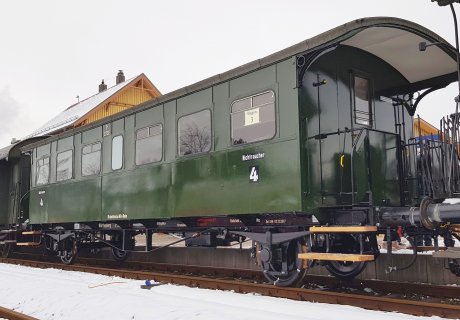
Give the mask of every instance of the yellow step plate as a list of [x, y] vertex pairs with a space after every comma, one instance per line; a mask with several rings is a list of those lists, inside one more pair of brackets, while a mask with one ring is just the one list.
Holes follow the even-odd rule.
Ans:
[[356, 262], [371, 261], [375, 260], [374, 255], [354, 254], [327, 253], [307, 252], [309, 253], [301, 253], [297, 255], [299, 259], [311, 260], [344, 261]]
[[19, 242], [15, 244], [17, 245], [15, 246], [38, 246], [41, 244], [37, 242]]
[[314, 226], [309, 228], [310, 233], [367, 233], [374, 232], [378, 231], [376, 226]]
[[40, 231], [24, 231], [23, 230], [22, 235], [40, 235], [43, 233]]

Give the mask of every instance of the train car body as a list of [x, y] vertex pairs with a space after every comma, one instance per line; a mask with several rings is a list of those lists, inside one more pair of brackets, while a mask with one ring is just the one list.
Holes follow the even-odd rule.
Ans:
[[[291, 78], [295, 75], [295, 66], [291, 59], [234, 80], [218, 84], [195, 93], [167, 100], [159, 104], [151, 103], [138, 112], [65, 137], [57, 137], [34, 149], [32, 175], [36, 180], [32, 181], [31, 204], [31, 224], [167, 218], [194, 216], [249, 214], [302, 211], [302, 199], [297, 100], [297, 92], [293, 90]], [[270, 129], [269, 136], [261, 141], [249, 144], [232, 145], [229, 102], [243, 101], [249, 97], [265, 96], [272, 100], [272, 114], [260, 114], [259, 121], [269, 121]], [[73, 154], [68, 179], [57, 181], [58, 155], [69, 151]], [[88, 146], [99, 149], [93, 153], [98, 167], [96, 174], [85, 174], [84, 149]], [[40, 173], [37, 164], [42, 158], [49, 164], [49, 177], [43, 178], [47, 183], [37, 184]], [[181, 145], [181, 139], [191, 139], [190, 144], [203, 139], [203, 152], [198, 147], [187, 154], [189, 146]], [[114, 169], [116, 138], [123, 142], [119, 160], [121, 165]], [[258, 165], [259, 179], [252, 182], [249, 170], [254, 165]], [[254, 127], [266, 125], [259, 122]], [[69, 203], [79, 204], [69, 208]], [[151, 151], [151, 156], [142, 154]]]
[[[419, 146], [412, 143], [413, 114], [419, 101], [414, 92], [439, 89], [456, 80], [455, 50], [439, 36], [416, 24], [395, 18], [368, 18], [354, 21], [265, 58], [147, 102], [134, 109], [38, 142], [22, 146], [23, 157], [31, 155], [30, 192], [26, 228], [51, 239], [46, 248], [64, 255], [66, 262], [74, 255], [75, 243], [90, 243], [95, 239], [115, 248], [119, 254], [130, 250], [130, 236], [140, 233], [150, 234], [165, 231], [200, 231], [230, 242], [237, 237], [250, 237], [256, 242], [255, 253], [269, 280], [277, 284], [290, 285], [298, 280], [301, 264], [296, 254], [325, 254], [322, 259], [331, 259], [330, 252], [355, 254], [353, 258], [378, 255], [375, 234], [384, 230], [387, 219], [401, 225], [411, 207], [418, 206], [429, 197], [411, 227], [428, 227], [424, 221], [432, 203], [454, 195], [459, 191], [457, 176], [447, 182], [433, 165], [446, 164], [447, 155], [436, 163], [429, 159], [430, 172], [420, 167], [420, 161], [428, 161]], [[336, 275], [355, 276], [364, 264], [329, 265]], [[312, 238], [310, 226], [338, 226], [338, 231], [323, 231], [324, 235]], [[420, 41], [440, 42], [428, 52], [417, 52]], [[449, 211], [450, 223], [458, 217]], [[458, 163], [449, 170], [457, 175]], [[60, 247], [62, 239], [74, 239]], [[440, 148], [455, 144], [447, 141]], [[105, 224], [117, 225], [115, 230]]]

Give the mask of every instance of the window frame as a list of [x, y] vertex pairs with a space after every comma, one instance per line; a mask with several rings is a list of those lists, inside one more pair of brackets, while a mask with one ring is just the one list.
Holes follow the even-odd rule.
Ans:
[[[62, 151], [56, 154], [56, 183], [58, 183], [74, 179], [74, 162], [75, 164], [74, 157], [74, 150], [72, 149], [67, 149], [69, 150]], [[66, 152], [70, 152], [69, 151], [71, 152], [71, 165], [72, 163], [71, 170], [71, 174], [70, 178], [65, 179], [61, 180], [58, 180], [58, 166], [59, 162], [58, 159], [59, 155], [60, 155]]]
[[[49, 155], [45, 155], [37, 159], [36, 169], [35, 186], [42, 186], [50, 184], [51, 168], [51, 156]], [[39, 173], [40, 173], [39, 166], [39, 162], [47, 158], [48, 158], [48, 174], [47, 181], [43, 183], [38, 183]]]
[[[209, 153], [213, 151], [214, 144], [213, 138], [214, 140], [213, 125], [213, 116], [212, 109], [208, 107], [193, 112], [178, 116], [176, 122], [176, 157], [179, 158], [194, 156], [197, 156]], [[180, 151], [180, 141], [179, 122], [182, 118], [203, 112], [204, 111], [208, 111], [209, 113], [210, 125], [210, 143], [209, 150], [203, 152], [199, 152], [187, 154], [181, 154]]]
[[[118, 171], [123, 169], [124, 168], [125, 160], [124, 152], [125, 150], [124, 139], [124, 135], [123, 134], [119, 134], [117, 135], [112, 137], [111, 144], [111, 170], [114, 171]], [[113, 145], [115, 138], [119, 138], [117, 137], [121, 137], [122, 141], [121, 139], [121, 164], [119, 168], [115, 168], [114, 170], [113, 164], [113, 160], [114, 150]], [[102, 154], [102, 145], [101, 147], [101, 156]]]
[[[158, 163], [163, 161], [164, 159], [164, 136], [163, 131], [164, 133], [163, 126], [164, 128], [163, 123], [157, 123], [155, 124], [146, 126], [139, 128], [135, 130], [134, 143], [134, 162], [135, 166], [141, 166]], [[139, 140], [143, 140], [152, 137], [150, 134], [151, 129], [158, 126], [160, 126], [161, 130], [161, 156], [159, 160], [158, 161], [148, 162], [140, 164], [137, 164], [137, 147], [138, 149], [137, 142]], [[141, 139], [137, 139], [137, 135], [140, 130], [146, 129], [147, 127], [149, 132], [149, 133], [147, 137]]]
[[[102, 149], [102, 142], [100, 141], [94, 141], [96, 142], [88, 143], [86, 144], [81, 146], [81, 177], [91, 177], [96, 176], [101, 174], [103, 170], [102, 165], [102, 160], [103, 156]], [[92, 146], [95, 145], [98, 144], [100, 145], [100, 149], [98, 150], [100, 152], [99, 167], [99, 172], [93, 174], [85, 175], [83, 173], [83, 158], [85, 154], [84, 155], [83, 149], [88, 146]], [[98, 151], [93, 151], [92, 153], [96, 152]], [[91, 154], [89, 153], [87, 153], [87, 154]]]
[[[355, 72], [357, 71], [351, 73], [351, 92], [352, 114], [352, 120], [353, 126], [356, 125], [372, 128], [374, 127], [374, 91], [373, 80], [370, 75], [363, 72]], [[368, 106], [369, 110], [368, 114], [368, 118], [369, 124], [360, 123], [358, 118], [364, 119], [364, 117], [360, 116], [357, 117], [357, 114], [362, 115], [367, 114], [364, 112], [356, 110], [356, 92], [355, 88], [356, 78], [360, 78], [368, 81]]]
[[[270, 89], [251, 94], [237, 99], [232, 101], [230, 105], [230, 145], [233, 147], [251, 144], [274, 139], [277, 135], [278, 131], [277, 106], [277, 95], [274, 89]], [[235, 144], [233, 135], [234, 131], [233, 115], [237, 113], [244, 112], [248, 110], [254, 109], [258, 107], [263, 107], [268, 104], [260, 105], [254, 108], [253, 101], [254, 97], [272, 92], [274, 99], [273, 104], [274, 108], [273, 109], [275, 130], [272, 136], [267, 138], [262, 139], [243, 143]], [[245, 99], [251, 99], [251, 107], [249, 108], [233, 112], [233, 108], [234, 104]]]

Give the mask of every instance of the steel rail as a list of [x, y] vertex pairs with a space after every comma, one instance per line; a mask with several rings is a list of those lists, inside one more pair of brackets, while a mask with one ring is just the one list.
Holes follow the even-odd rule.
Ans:
[[38, 320], [38, 319], [24, 314], [22, 313], [17, 312], [13, 310], [2, 307], [0, 307], [0, 318], [3, 318], [11, 320]]
[[[307, 288], [315, 285], [326, 286], [331, 290], [357, 289], [362, 291], [367, 288], [372, 290], [377, 293], [385, 294], [397, 294], [413, 296], [418, 295], [433, 298], [449, 298], [460, 299], [460, 288], [456, 286], [427, 284], [421, 283], [404, 282], [404, 283], [393, 281], [361, 279], [355, 279], [346, 281], [329, 276], [321, 275], [307, 274], [302, 282]], [[121, 263], [112, 259], [83, 257], [79, 256], [76, 261], [79, 264], [84, 264], [97, 267], [112, 268], [121, 268], [135, 270], [150, 271], [166, 273], [178, 273], [199, 276], [208, 276], [227, 279], [239, 279], [259, 282], [262, 283], [266, 281], [261, 271], [252, 269], [242, 269], [223, 267], [217, 267], [201, 265], [190, 265], [140, 261], [134, 260], [128, 260]], [[40, 261], [51, 262], [52, 257], [47, 257], [42, 254], [28, 253], [14, 253], [12, 258], [25, 259], [31, 259]]]
[[393, 298], [324, 291], [300, 288], [283, 288], [265, 284], [255, 283], [251, 283], [239, 280], [229, 280], [174, 274], [169, 274], [157, 272], [105, 268], [81, 265], [65, 265], [58, 263], [54, 263], [38, 261], [14, 259], [0, 259], [0, 262], [25, 265], [40, 268], [55, 268], [64, 270], [85, 272], [110, 276], [117, 276], [125, 278], [140, 280], [154, 280], [163, 283], [168, 283], [193, 287], [221, 290], [231, 290], [238, 293], [255, 293], [267, 296], [277, 297], [303, 301], [307, 301], [354, 306], [372, 310], [387, 311], [392, 312], [397, 311], [403, 313], [421, 316], [438, 316], [446, 318], [456, 319], [460, 319], [460, 306], [441, 303], [436, 303], [397, 299]]
[[[357, 279], [346, 281], [342, 281], [334, 277], [318, 275], [307, 274], [303, 280], [303, 284], [311, 284], [327, 286], [333, 290], [336, 288], [351, 288], [361, 290], [365, 288], [369, 288], [375, 291], [394, 294], [413, 295], [417, 294], [432, 297], [460, 299], [460, 288], [456, 286], [436, 285], [417, 283], [405, 283], [402, 286], [400, 282], [377, 280], [363, 280]], [[222, 278], [240, 279], [254, 281], [262, 282], [266, 281], [260, 270], [228, 268], [222, 267], [214, 267], [198, 265], [191, 265], [160, 263], [137, 261], [125, 261], [121, 266], [126, 269], [161, 272], [172, 272], [200, 276], [210, 276]], [[119, 268], [121, 263], [108, 259], [102, 259], [84, 258], [78, 257], [77, 262], [95, 266], [110, 268]]]

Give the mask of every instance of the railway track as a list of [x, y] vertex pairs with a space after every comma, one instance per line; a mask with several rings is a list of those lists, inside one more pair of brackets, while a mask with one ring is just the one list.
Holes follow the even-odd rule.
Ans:
[[[460, 288], [455, 286], [434, 285], [413, 283], [405, 283], [402, 286], [400, 282], [376, 280], [361, 280], [357, 279], [350, 281], [341, 281], [335, 277], [308, 274], [305, 278], [303, 283], [306, 288], [315, 288], [323, 290], [352, 292], [360, 292], [364, 294], [393, 295], [397, 295], [415, 300], [420, 299], [427, 299], [440, 302], [444, 301], [455, 300], [453, 303], [460, 303]], [[254, 270], [204, 266], [200, 265], [189, 265], [147, 262], [132, 260], [128, 260], [122, 263], [109, 259], [98, 259], [78, 256], [77, 263], [85, 265], [117, 269], [121, 267], [130, 270], [150, 271], [166, 273], [175, 273], [188, 275], [203, 276], [226, 279], [239, 279], [253, 282], [264, 283], [265, 279], [261, 272]], [[53, 258], [34, 253], [26, 252], [16, 252], [12, 256], [19, 259], [25, 259], [39, 261], [47, 261], [51, 262]]]
[[0, 319], [17, 320], [39, 320], [35, 318], [21, 313], [17, 312], [13, 310], [1, 307], [0, 308]]
[[[338, 282], [329, 277], [309, 276], [304, 288], [282, 288], [271, 285], [260, 283], [260, 274], [250, 270], [239, 270], [220, 268], [207, 268], [200, 266], [195, 267], [130, 261], [122, 264], [110, 260], [100, 259], [80, 259], [76, 265], [64, 265], [60, 263], [27, 259], [7, 259], [1, 258], [0, 262], [24, 265], [41, 268], [56, 268], [65, 270], [85, 272], [140, 280], [151, 279], [164, 283], [169, 283], [209, 289], [230, 290], [240, 293], [255, 293], [268, 296], [286, 298], [296, 300], [347, 305], [355, 306], [373, 310], [392, 311], [421, 316], [437, 316], [454, 319], [460, 319], [460, 289], [455, 287], [437, 286], [391, 283], [380, 281], [356, 281], [344, 283]], [[420, 295], [420, 299], [414, 300], [414, 295]], [[358, 288], [369, 288], [362, 292]], [[420, 301], [428, 298], [429, 301]]]

